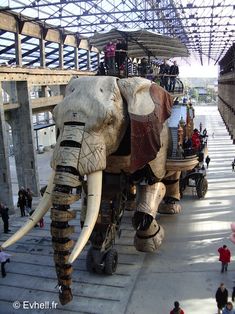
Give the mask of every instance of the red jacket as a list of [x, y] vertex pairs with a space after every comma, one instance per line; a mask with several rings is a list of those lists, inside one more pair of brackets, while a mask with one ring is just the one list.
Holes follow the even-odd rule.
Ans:
[[184, 311], [181, 309], [177, 310], [179, 311], [175, 310], [177, 311], [173, 310], [169, 313], [171, 314], [184, 314]]
[[220, 256], [219, 257], [219, 261], [226, 263], [229, 263], [231, 259], [231, 253], [229, 249], [227, 248], [220, 247], [218, 250]]

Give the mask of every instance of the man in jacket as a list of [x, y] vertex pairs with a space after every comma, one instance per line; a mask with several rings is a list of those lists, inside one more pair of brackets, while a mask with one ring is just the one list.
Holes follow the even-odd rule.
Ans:
[[225, 288], [224, 283], [221, 283], [219, 288], [218, 288], [215, 296], [217, 304], [218, 312], [218, 314], [221, 314], [221, 310], [224, 308], [228, 301], [228, 290]]
[[159, 70], [160, 78], [160, 86], [164, 88], [168, 91], [169, 89], [168, 79], [170, 68], [168, 64], [167, 65], [167, 61], [165, 58], [163, 62], [160, 66], [160, 72]]
[[231, 253], [229, 249], [228, 249], [226, 245], [223, 245], [223, 247], [221, 247], [218, 249], [219, 255], [219, 261], [221, 261], [221, 273], [224, 273], [222, 272], [227, 271], [228, 265], [229, 262], [230, 264], [231, 257]]
[[174, 61], [172, 66], [170, 68], [170, 73], [168, 74], [172, 75], [170, 77], [170, 85], [169, 90], [170, 92], [174, 92], [176, 80], [176, 78], [179, 74], [179, 69], [177, 63], [176, 65], [176, 61]]

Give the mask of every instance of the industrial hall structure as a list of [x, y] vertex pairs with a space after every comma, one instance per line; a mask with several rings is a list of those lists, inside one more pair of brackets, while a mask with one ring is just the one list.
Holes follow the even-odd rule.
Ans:
[[[235, 201], [233, 188], [226, 186], [235, 182], [231, 168], [235, 141], [235, 3], [231, 0], [116, 0], [0, 0], [0, 203], [9, 207], [10, 235], [1, 235], [0, 252], [9, 249], [12, 263], [5, 266], [9, 273], [0, 284], [6, 289], [0, 289], [0, 305], [5, 313], [21, 313], [35, 302], [49, 301], [49, 312], [82, 313], [168, 314], [178, 299], [186, 314], [214, 313], [217, 307], [214, 294], [222, 281], [231, 291], [233, 278], [229, 271], [221, 278], [216, 272], [215, 256], [219, 245], [228, 244], [229, 223], [234, 220], [231, 208]], [[114, 94], [127, 106], [126, 110], [115, 108], [100, 118], [97, 110], [97, 121], [106, 120], [116, 110], [123, 111], [128, 117], [127, 128], [116, 135], [122, 139], [110, 148], [110, 158], [102, 169], [115, 175], [115, 181], [107, 175], [100, 179], [105, 209], [120, 210], [109, 218], [98, 209], [96, 217], [91, 219], [85, 208], [90, 195], [94, 196], [92, 206], [99, 202], [97, 195], [86, 188], [90, 179], [75, 158], [82, 154], [81, 144], [87, 135], [83, 121], [78, 121], [73, 107], [66, 112], [64, 105], [76, 89], [88, 93], [92, 99], [95, 94], [118, 89]], [[193, 105], [180, 76], [180, 63], [191, 65], [194, 59], [202, 66], [218, 66], [218, 92], [215, 104]], [[163, 133], [166, 119], [170, 125], [171, 147], [164, 155], [163, 135], [149, 139], [136, 136], [137, 143], [132, 144], [134, 130], [151, 124], [150, 118], [157, 114], [146, 107], [133, 110], [130, 96], [126, 91], [129, 82], [139, 83], [144, 90], [149, 89], [147, 100], [151, 99], [154, 108], [164, 104], [153, 130]], [[18, 189], [30, 188], [34, 199], [32, 215], [19, 221]], [[133, 196], [146, 186], [147, 195], [156, 193], [154, 200], [159, 208], [154, 212], [153, 200], [144, 197], [133, 217]], [[165, 164], [166, 177], [155, 174], [150, 157], [153, 151]], [[197, 154], [185, 145], [185, 138], [193, 138], [200, 128], [200, 147]], [[68, 239], [74, 228], [67, 223], [77, 215], [81, 218], [74, 223], [76, 228], [87, 240]], [[51, 165], [55, 174], [53, 191], [44, 185]], [[85, 101], [80, 106], [88, 124], [93, 122], [93, 109], [89, 109], [91, 114], [90, 121]], [[129, 165], [127, 179], [119, 169], [128, 159]], [[104, 128], [110, 135], [110, 142], [114, 137], [110, 125], [116, 119], [111, 119]], [[176, 285], [185, 274], [185, 292]], [[156, 255], [147, 253], [159, 248], [165, 233], [166, 240]], [[71, 293], [71, 265], [74, 261], [73, 292]], [[104, 147], [100, 144], [96, 159], [104, 155]], [[68, 153], [71, 166], [61, 166]], [[88, 220], [97, 233], [88, 233]], [[56, 272], [52, 275], [53, 264], [50, 259], [53, 252]], [[113, 195], [113, 186], [120, 187], [120, 194]], [[81, 197], [78, 210], [69, 200], [77, 201]], [[132, 150], [142, 155], [139, 160], [131, 155]], [[181, 221], [178, 214], [182, 206], [185, 210]], [[51, 217], [43, 208], [52, 206]], [[64, 118], [63, 134], [58, 126]], [[116, 129], [125, 121], [124, 113]], [[201, 301], [205, 296], [205, 305], [200, 310]], [[97, 87], [96, 79], [106, 87]], [[140, 90], [132, 88], [136, 98]], [[38, 313], [39, 309], [35, 306], [31, 313]], [[157, 238], [151, 243], [147, 242], [152, 236]], [[175, 116], [170, 118], [170, 105]], [[118, 152], [124, 159], [115, 159]], [[211, 155], [205, 170], [204, 162]], [[194, 299], [194, 287], [199, 293]], [[137, 117], [140, 112], [148, 118]], [[109, 192], [114, 199], [108, 202]], [[144, 143], [143, 150], [139, 150], [140, 143]], [[162, 72], [167, 61], [167, 72]], [[137, 252], [132, 248], [133, 238]], [[15, 296], [15, 300], [10, 294], [11, 288]], [[81, 260], [75, 262], [81, 252]], [[141, 188], [134, 187], [137, 181]], [[31, 290], [35, 297], [30, 299]], [[65, 119], [72, 112], [70, 120]], [[89, 160], [93, 170], [94, 162]], [[114, 246], [118, 248], [119, 259]], [[59, 306], [54, 307], [54, 299]], [[151, 229], [151, 236], [146, 232]]]

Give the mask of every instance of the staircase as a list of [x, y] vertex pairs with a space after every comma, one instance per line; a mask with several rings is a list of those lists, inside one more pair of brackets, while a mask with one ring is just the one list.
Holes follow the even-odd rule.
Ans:
[[178, 128], [176, 127], [170, 127], [170, 131], [172, 142], [172, 152], [171, 156], [167, 157], [170, 158], [177, 158], [176, 154], [178, 145]]

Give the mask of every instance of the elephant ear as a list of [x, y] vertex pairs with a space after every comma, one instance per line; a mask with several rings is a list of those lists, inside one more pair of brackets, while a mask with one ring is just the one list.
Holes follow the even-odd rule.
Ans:
[[132, 173], [146, 165], [149, 162], [155, 158], [161, 146], [160, 135], [164, 123], [171, 113], [173, 102], [171, 95], [158, 85], [146, 79], [137, 77], [118, 80], [118, 84], [122, 94], [127, 102], [131, 126], [131, 162], [130, 169]]

